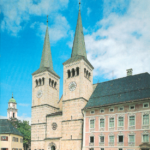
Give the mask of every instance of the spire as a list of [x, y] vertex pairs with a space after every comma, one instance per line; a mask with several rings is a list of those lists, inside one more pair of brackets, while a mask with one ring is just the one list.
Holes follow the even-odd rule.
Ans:
[[44, 43], [42, 55], [40, 66], [40, 68], [49, 68], [52, 72], [53, 70], [53, 66], [51, 52], [50, 44], [49, 40], [48, 25], [48, 15], [47, 17], [47, 26], [45, 38]]
[[79, 2], [79, 9], [78, 18], [77, 22], [75, 35], [73, 44], [72, 53], [71, 57], [80, 56], [85, 56], [83, 57], [87, 58], [85, 46], [83, 31], [81, 16], [80, 10], [80, 6], [81, 2]]
[[12, 93], [12, 99], [13, 97], [13, 91]]

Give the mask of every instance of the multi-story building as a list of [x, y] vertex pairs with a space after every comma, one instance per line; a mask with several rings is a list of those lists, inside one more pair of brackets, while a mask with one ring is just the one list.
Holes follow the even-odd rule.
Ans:
[[23, 135], [11, 124], [9, 120], [5, 119], [0, 119], [0, 150], [23, 150]]
[[83, 110], [84, 114], [84, 128], [83, 149], [86, 150], [146, 150], [150, 150], [150, 142], [149, 144], [150, 138], [150, 76], [148, 73], [144, 73], [135, 75], [132, 75], [132, 71], [130, 68], [127, 72], [127, 77], [117, 79], [109, 81], [96, 84], [94, 86], [95, 89], [87, 104]]

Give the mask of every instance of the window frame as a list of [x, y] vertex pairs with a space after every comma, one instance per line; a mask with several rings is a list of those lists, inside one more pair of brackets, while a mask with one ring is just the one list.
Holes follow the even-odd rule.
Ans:
[[[146, 126], [150, 125], [150, 115], [148, 114], [142, 114], [142, 126]], [[148, 115], [149, 117], [149, 124], [145, 124], [147, 125], [143, 124], [144, 120], [144, 115]]]
[[110, 135], [109, 134], [109, 139], [108, 140], [110, 144], [111, 142], [110, 141], [110, 137], [112, 136], [114, 141], [113, 143], [115, 143], [115, 136], [114, 135]]
[[[108, 124], [109, 128], [115, 128], [115, 117], [109, 117], [109, 123]], [[114, 118], [112, 119], [114, 119], [114, 126], [112, 127], [110, 127], [110, 119]]]
[[135, 144], [135, 139], [136, 139], [134, 134], [129, 134], [128, 136], [128, 143], [133, 143], [133, 142], [130, 142], [130, 137], [129, 139], [130, 136], [134, 136], [134, 141]]
[[[129, 110], [135, 110], [135, 105], [129, 105]], [[134, 109], [131, 109], [132, 106], [134, 106]]]
[[[101, 130], [101, 128], [105, 128], [105, 118], [99, 118], [99, 127]], [[103, 119], [104, 121], [104, 127], [101, 127], [100, 124], [101, 126], [101, 121], [100, 120]]]
[[[118, 143], [124, 143], [124, 135], [118, 135]], [[123, 136], [123, 142], [119, 142], [119, 136]]]
[[[101, 113], [104, 113], [105, 111], [105, 109], [100, 109], [100, 114]], [[101, 112], [101, 110], [103, 110], [103, 112]]]
[[[147, 102], [148, 103], [143, 103], [143, 108], [149, 108], [149, 103]], [[148, 104], [148, 107], [144, 107], [145, 104]]]
[[[105, 143], [105, 136], [103, 135], [99, 135], [99, 143]], [[101, 139], [100, 137], [104, 137], [104, 142], [101, 142], [100, 138]]]
[[[110, 107], [112, 108], [109, 108], [109, 112], [114, 112], [114, 107]], [[110, 111], [110, 109], [113, 109], [113, 111]]]
[[[8, 136], [1, 136], [0, 141], [8, 141]], [[6, 137], [5, 138], [5, 139], [2, 138]]]
[[[128, 116], [128, 127], [133, 127], [136, 126], [136, 115], [132, 115]], [[132, 125], [130, 126], [130, 117], [131, 117], [134, 116], [134, 125]]]
[[[149, 141], [149, 134], [142, 134], [142, 140], [143, 144], [144, 142], [143, 138], [144, 140], [143, 136], [146, 135], [148, 136], [148, 143]], [[146, 142], [145, 141], [145, 143], [146, 143]]]
[[94, 135], [90, 135], [89, 138], [89, 143], [93, 143], [91, 142], [91, 136], [92, 138], [93, 136], [94, 140], [93, 144], [95, 142], [95, 136]]
[[[90, 114], [95, 114], [95, 110], [92, 110], [91, 109]], [[93, 113], [91, 112], [93, 111]]]
[[[118, 111], [123, 111], [124, 110], [124, 106], [120, 106], [118, 107]], [[123, 110], [120, 110], [119, 108], [123, 108]]]
[[[89, 129], [95, 129], [95, 120], [96, 119], [93, 118], [89, 119]], [[94, 120], [94, 128], [91, 128], [91, 123], [90, 125], [91, 120]]]
[[[124, 116], [118, 116], [117, 123], [118, 123], [118, 127], [124, 127], [125, 121]], [[123, 126], [119, 126], [119, 118], [122, 117], [123, 119]]]

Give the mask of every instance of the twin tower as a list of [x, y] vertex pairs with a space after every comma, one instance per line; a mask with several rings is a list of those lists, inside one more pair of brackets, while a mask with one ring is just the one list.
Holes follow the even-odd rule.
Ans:
[[82, 148], [84, 127], [83, 114], [82, 110], [86, 104], [93, 91], [93, 67], [89, 61], [87, 60], [87, 56], [85, 46], [81, 16], [79, 9], [77, 24], [73, 45], [71, 57], [70, 59], [63, 63], [63, 95], [59, 101], [59, 92], [60, 78], [54, 70], [53, 65], [50, 45], [49, 38], [48, 28], [47, 26], [40, 66], [40, 68], [32, 74], [32, 112], [31, 135], [31, 149], [34, 150], [81, 150]]

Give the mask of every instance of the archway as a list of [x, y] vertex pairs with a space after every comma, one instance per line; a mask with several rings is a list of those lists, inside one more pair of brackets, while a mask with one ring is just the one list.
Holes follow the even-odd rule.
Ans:
[[51, 150], [56, 150], [54, 145], [53, 147], [52, 145]]

